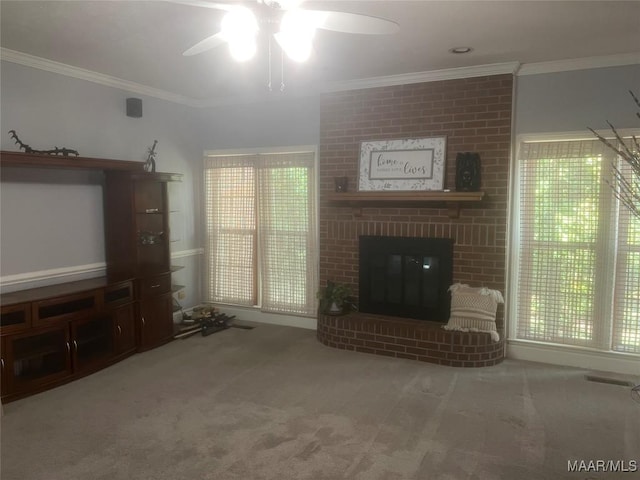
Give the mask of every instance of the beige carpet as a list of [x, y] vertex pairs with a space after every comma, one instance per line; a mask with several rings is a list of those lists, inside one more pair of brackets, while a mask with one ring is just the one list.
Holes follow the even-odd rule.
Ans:
[[585, 371], [512, 361], [484, 369], [460, 369], [331, 349], [317, 342], [313, 331], [259, 324], [254, 330], [230, 329], [207, 337], [195, 336], [134, 357], [81, 380], [5, 406], [1, 432], [1, 480], [96, 480], [307, 479], [407, 480], [412, 479], [546, 479], [637, 478], [640, 473], [620, 474], [589, 472], [568, 473], [568, 461], [613, 460], [640, 461], [640, 405], [631, 399], [630, 388], [585, 381]]

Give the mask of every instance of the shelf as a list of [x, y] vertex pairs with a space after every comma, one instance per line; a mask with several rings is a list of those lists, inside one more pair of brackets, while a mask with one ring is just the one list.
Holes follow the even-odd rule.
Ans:
[[58, 168], [73, 169], [103, 170], [107, 171], [114, 170], [137, 171], [143, 172], [144, 162], [90, 158], [77, 156], [68, 156], [41, 154], [32, 154], [21, 152], [16, 152], [2, 151], [0, 154], [0, 164], [4, 167]]
[[[65, 344], [61, 345], [63, 346], [58, 345], [44, 346], [30, 351], [22, 352], [16, 352], [14, 355], [14, 362], [27, 361], [43, 357], [54, 354], [58, 355], [59, 354], [66, 355]], [[66, 344], [68, 349], [68, 344]]]
[[171, 291], [174, 293], [178, 292], [186, 288], [184, 285], [179, 285], [173, 284], [171, 287]]
[[444, 203], [448, 206], [450, 218], [458, 218], [461, 204], [478, 203], [485, 197], [485, 192], [431, 191], [404, 191], [400, 192], [390, 191], [371, 191], [369, 192], [331, 192], [326, 197], [330, 204], [349, 206], [357, 209], [355, 216], [361, 216], [361, 209], [368, 206], [382, 206], [425, 207], [432, 203]]
[[185, 266], [179, 265], [172, 265], [170, 268], [171, 273], [176, 272], [185, 268]]

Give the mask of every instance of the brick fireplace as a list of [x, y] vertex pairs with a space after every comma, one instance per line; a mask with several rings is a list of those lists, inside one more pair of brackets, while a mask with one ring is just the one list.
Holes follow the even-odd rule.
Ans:
[[[510, 155], [512, 101], [512, 74], [499, 75], [357, 90], [326, 94], [321, 101], [320, 152], [320, 281], [322, 286], [329, 280], [347, 283], [356, 296], [359, 290], [359, 257], [358, 248], [360, 236], [389, 236], [447, 238], [453, 239], [453, 281], [505, 291], [505, 258], [509, 159]], [[450, 218], [447, 206], [441, 203], [414, 205], [382, 204], [356, 209], [351, 206], [329, 202], [327, 196], [335, 191], [334, 177], [347, 176], [350, 191], [356, 191], [361, 141], [447, 136], [445, 188], [455, 189], [455, 158], [459, 152], [478, 152], [481, 158], [481, 190], [486, 193], [483, 200], [462, 205], [458, 218]], [[347, 338], [334, 326], [341, 322], [327, 319], [331, 326], [327, 326], [320, 317], [318, 328], [319, 339], [328, 344], [321, 331], [331, 328], [335, 338]], [[470, 340], [456, 332], [455, 336], [464, 353], [467, 340], [476, 346], [484, 343], [484, 334], [470, 334]], [[350, 319], [359, 324], [381, 321], [387, 326], [395, 319], [360, 315]], [[334, 341], [338, 347], [366, 351], [377, 349], [367, 346]], [[381, 349], [378, 341], [378, 353], [407, 356], [407, 348]], [[404, 341], [421, 341], [424, 323], [417, 334], [408, 331]], [[504, 313], [500, 307], [497, 318], [498, 328], [503, 338]], [[403, 319], [396, 322], [400, 330], [404, 331], [412, 325], [410, 320]], [[429, 343], [444, 332], [423, 333]], [[426, 361], [449, 364], [453, 362], [439, 362], [437, 356]], [[486, 346], [487, 350], [499, 348]]]

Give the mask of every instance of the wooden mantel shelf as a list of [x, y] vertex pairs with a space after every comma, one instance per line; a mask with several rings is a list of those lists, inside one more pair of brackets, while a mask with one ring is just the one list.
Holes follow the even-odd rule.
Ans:
[[361, 208], [368, 206], [392, 206], [415, 207], [428, 206], [429, 203], [445, 203], [449, 209], [449, 216], [456, 219], [459, 215], [461, 204], [466, 203], [479, 202], [485, 197], [485, 192], [439, 191], [404, 191], [400, 192], [384, 191], [370, 191], [368, 192], [335, 192], [329, 193], [326, 197], [329, 203], [357, 208], [356, 215], [361, 215]]
[[68, 156], [41, 154], [35, 154], [20, 152], [2, 151], [0, 154], [0, 166], [5, 167], [55, 168], [62, 169], [110, 170], [144, 171], [144, 162], [117, 160], [93, 158], [74, 156]]

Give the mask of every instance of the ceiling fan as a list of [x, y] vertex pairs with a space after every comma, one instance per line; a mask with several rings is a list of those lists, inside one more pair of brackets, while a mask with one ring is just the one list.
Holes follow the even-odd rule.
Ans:
[[183, 52], [184, 57], [199, 54], [227, 43], [232, 57], [238, 61], [246, 61], [253, 57], [257, 49], [256, 38], [262, 28], [273, 36], [282, 49], [292, 60], [300, 62], [306, 61], [311, 54], [313, 37], [317, 29], [356, 34], [394, 34], [400, 26], [394, 21], [369, 15], [327, 10], [315, 10], [299, 8], [304, 0], [255, 0], [255, 2], [217, 3], [200, 0], [167, 0], [174, 3], [226, 11], [221, 23], [220, 31], [202, 40]]

